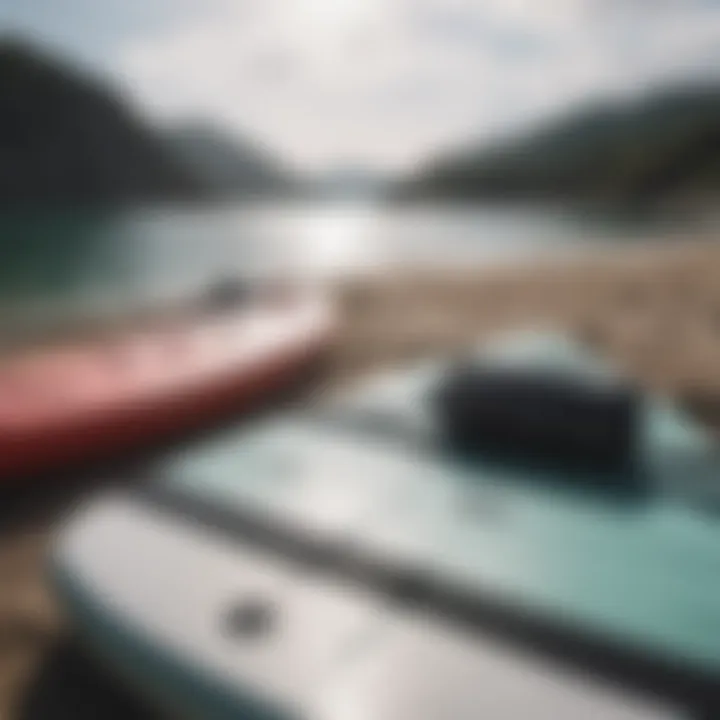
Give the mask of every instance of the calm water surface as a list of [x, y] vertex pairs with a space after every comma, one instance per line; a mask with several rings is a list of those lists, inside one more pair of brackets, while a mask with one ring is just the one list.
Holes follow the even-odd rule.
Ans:
[[599, 244], [658, 241], [678, 235], [675, 225], [582, 217], [551, 209], [494, 207], [420, 207], [386, 208], [365, 204], [274, 204], [255, 205], [227, 204], [205, 207], [156, 207], [110, 213], [73, 211], [0, 217], [0, 319], [5, 323], [66, 322], [74, 317], [129, 310], [197, 292], [214, 280], [232, 275], [257, 276], [287, 272], [307, 276], [329, 276], [379, 267], [413, 264], [486, 264], [526, 258], [532, 254], [555, 254]]

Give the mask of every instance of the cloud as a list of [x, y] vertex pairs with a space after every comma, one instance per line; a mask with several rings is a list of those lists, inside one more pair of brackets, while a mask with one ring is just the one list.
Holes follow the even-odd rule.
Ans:
[[440, 147], [471, 138], [481, 140], [594, 96], [633, 92], [664, 81], [715, 74], [720, 58], [720, 4], [705, 0], [217, 0], [202, 17], [126, 44], [118, 57], [123, 78], [149, 111], [163, 118], [205, 114], [276, 147], [299, 165], [318, 168], [348, 161], [398, 168], [417, 162]]

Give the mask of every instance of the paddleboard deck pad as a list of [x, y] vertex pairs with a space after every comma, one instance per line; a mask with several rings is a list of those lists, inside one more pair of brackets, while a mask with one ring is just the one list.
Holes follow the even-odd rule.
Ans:
[[[678, 718], [716, 706], [720, 659], [720, 531], [710, 501], [718, 467], [711, 439], [695, 423], [660, 398], [643, 399], [636, 446], [643, 484], [585, 482], [575, 469], [564, 477], [541, 464], [455, 456], [433, 442], [438, 430], [426, 397], [444, 369], [431, 363], [414, 371], [393, 374], [326, 410], [273, 421], [180, 453], [141, 488], [104, 494], [79, 508], [58, 533], [52, 564], [56, 588], [80, 633], [101, 656], [166, 706], [200, 717], [423, 719], [458, 718]], [[482, 361], [571, 369], [603, 381], [614, 373], [571, 344], [550, 337], [506, 343], [482, 355]]]

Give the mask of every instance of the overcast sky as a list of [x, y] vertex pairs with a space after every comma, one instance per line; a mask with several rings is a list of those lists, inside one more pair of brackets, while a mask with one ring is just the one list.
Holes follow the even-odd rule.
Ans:
[[263, 141], [299, 166], [318, 169], [351, 163], [389, 169], [410, 167], [445, 147], [488, 138], [598, 95], [635, 94], [649, 85], [720, 74], [720, 0], [0, 0], [1, 26], [22, 31], [116, 77], [146, 113], [165, 120], [188, 117], [210, 117], [222, 125]]

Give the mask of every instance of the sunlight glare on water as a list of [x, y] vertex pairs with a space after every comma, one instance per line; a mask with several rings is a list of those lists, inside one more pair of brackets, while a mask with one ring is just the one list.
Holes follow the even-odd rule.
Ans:
[[347, 205], [334, 207], [321, 212], [306, 211], [289, 220], [294, 226], [296, 237], [292, 238], [292, 261], [300, 273], [310, 273], [316, 275], [335, 274], [352, 270], [363, 270], [379, 265], [386, 255], [377, 243], [379, 215], [369, 206]]

